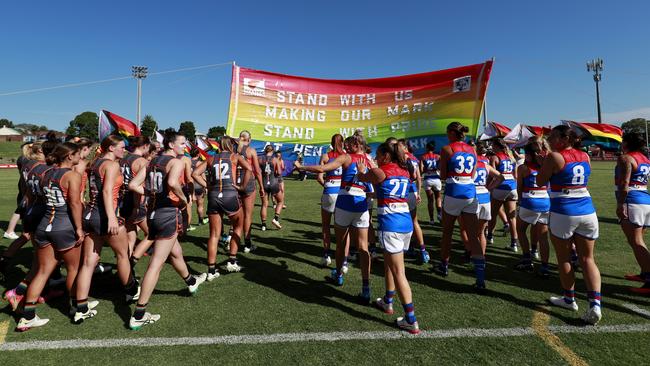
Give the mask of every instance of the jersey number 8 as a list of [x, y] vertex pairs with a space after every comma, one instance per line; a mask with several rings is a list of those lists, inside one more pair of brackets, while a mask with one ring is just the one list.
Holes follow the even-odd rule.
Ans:
[[573, 173], [572, 182], [570, 182], [574, 185], [584, 185], [585, 181], [585, 168], [581, 165], [577, 165], [575, 166], [574, 166], [572, 171]]

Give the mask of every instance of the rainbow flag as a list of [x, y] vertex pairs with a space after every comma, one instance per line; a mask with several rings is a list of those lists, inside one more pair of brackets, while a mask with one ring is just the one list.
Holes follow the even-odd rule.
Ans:
[[124, 137], [125, 139], [131, 136], [140, 136], [140, 130], [134, 123], [127, 119], [106, 110], [101, 110], [99, 117], [99, 133], [98, 135], [100, 142], [107, 136], [113, 133], [116, 133]]
[[487, 123], [487, 125], [484, 130], [483, 134], [481, 135], [480, 140], [487, 140], [493, 138], [502, 138], [506, 136], [511, 133], [511, 129], [504, 125], [493, 121]]
[[605, 150], [614, 151], [619, 149], [622, 142], [622, 131], [620, 127], [608, 124], [598, 123], [578, 122], [574, 121], [562, 120], [562, 123], [571, 127], [582, 139], [582, 146], [597, 145]]
[[212, 139], [207, 138], [207, 141], [210, 145], [213, 150], [218, 151], [220, 150], [220, 147], [218, 142]]
[[527, 127], [534, 135], [539, 136], [544, 136], [549, 134], [551, 130], [551, 128], [550, 127], [538, 126], [533, 126], [527, 125]]
[[195, 149], [199, 152], [199, 156], [201, 160], [206, 160], [208, 156], [207, 152], [201, 148], [196, 144], [193, 144], [191, 141], [187, 140], [185, 146], [184, 150], [186, 155], [191, 156], [191, 149]]

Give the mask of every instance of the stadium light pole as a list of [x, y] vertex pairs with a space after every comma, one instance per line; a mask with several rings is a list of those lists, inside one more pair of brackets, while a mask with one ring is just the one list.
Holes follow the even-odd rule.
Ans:
[[137, 80], [137, 112], [136, 116], [137, 124], [138, 128], [140, 128], [141, 120], [141, 91], [142, 79], [146, 78], [148, 71], [148, 67], [144, 66], [132, 66], [132, 73], [133, 77]]
[[597, 109], [598, 115], [598, 124], [602, 123], [601, 116], [601, 112], [599, 90], [599, 83], [601, 79], [601, 73], [603, 69], [603, 61], [601, 58], [597, 58], [587, 62], [587, 72], [593, 72], [593, 78], [595, 82], [596, 88]]

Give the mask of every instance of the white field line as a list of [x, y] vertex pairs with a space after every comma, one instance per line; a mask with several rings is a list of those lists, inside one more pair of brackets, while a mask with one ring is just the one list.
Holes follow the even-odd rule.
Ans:
[[650, 311], [648, 311], [635, 305], [627, 303], [626, 303], [622, 306], [640, 315], [650, 319]]
[[[418, 335], [413, 335], [400, 331], [337, 332], [317, 333], [293, 333], [258, 335], [245, 335], [202, 337], [156, 338], [88, 339], [78, 339], [47, 341], [10, 342], [0, 345], [0, 351], [17, 351], [63, 349], [102, 348], [129, 347], [197, 345], [229, 345], [283, 343], [293, 343], [313, 341], [326, 342], [353, 340], [379, 340], [425, 338], [434, 339], [457, 338], [481, 338], [531, 336], [536, 334], [532, 327], [515, 327], [511, 328], [463, 328], [444, 330], [433, 330], [423, 331]], [[589, 334], [598, 333], [650, 332], [650, 323], [642, 324], [615, 325], [591, 327], [561, 326], [548, 326], [551, 332], [564, 334], [579, 333]]]

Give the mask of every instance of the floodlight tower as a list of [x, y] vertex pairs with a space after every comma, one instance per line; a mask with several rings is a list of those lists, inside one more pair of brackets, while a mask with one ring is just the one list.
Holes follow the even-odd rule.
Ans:
[[601, 58], [597, 58], [587, 62], [587, 72], [593, 72], [593, 78], [595, 82], [596, 88], [597, 109], [598, 115], [598, 124], [602, 123], [601, 116], [601, 112], [599, 90], [599, 83], [601, 79], [601, 73], [603, 69], [603, 61]]
[[146, 78], [148, 71], [148, 67], [144, 66], [132, 66], [132, 73], [133, 77], [137, 80], [137, 113], [136, 117], [137, 123], [138, 128], [140, 128], [141, 120], [141, 91], [142, 79]]

